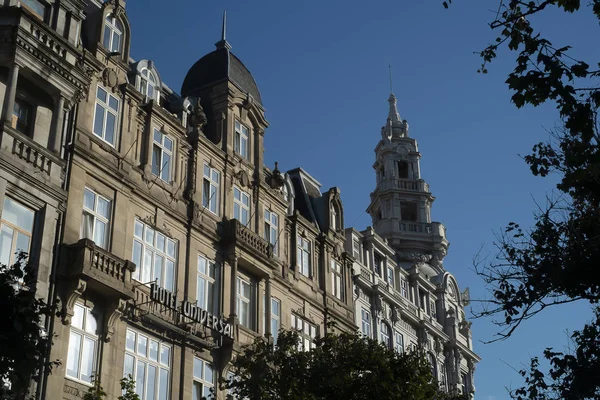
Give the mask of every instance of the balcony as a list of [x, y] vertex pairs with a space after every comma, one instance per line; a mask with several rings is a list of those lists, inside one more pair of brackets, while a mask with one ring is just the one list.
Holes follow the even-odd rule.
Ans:
[[87, 288], [94, 290], [107, 297], [117, 297], [131, 299], [134, 295], [131, 274], [136, 268], [135, 264], [130, 261], [121, 259], [95, 245], [94, 242], [88, 239], [81, 239], [77, 243], [65, 246], [64, 262], [62, 264], [62, 274], [68, 278], [79, 278], [87, 281]]
[[232, 219], [225, 222], [225, 231], [223, 237], [224, 241], [235, 246], [239, 246], [253, 255], [264, 260], [269, 261], [273, 260], [273, 247], [270, 243], [248, 228], [243, 225], [236, 219]]
[[378, 190], [382, 191], [393, 190], [402, 190], [418, 192], [422, 192], [429, 193], [429, 185], [424, 181], [420, 179], [419, 180], [403, 179], [393, 178], [380, 181], [378, 185]]

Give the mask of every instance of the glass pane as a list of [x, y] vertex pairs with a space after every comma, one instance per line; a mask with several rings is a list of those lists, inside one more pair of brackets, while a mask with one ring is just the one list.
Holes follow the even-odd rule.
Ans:
[[137, 352], [139, 354], [145, 357], [146, 357], [147, 353], [147, 344], [148, 340], [146, 336], [138, 335]]
[[154, 98], [154, 88], [151, 83], [146, 86], [147, 90], [147, 94], [149, 98]]
[[159, 345], [157, 341], [153, 340], [150, 340], [149, 354], [149, 358], [153, 361], [158, 362], [158, 349]]
[[110, 212], [110, 202], [105, 199], [101, 197], [98, 197], [97, 213], [101, 216], [107, 219], [109, 218]]
[[213, 185], [211, 185], [210, 192], [210, 197], [211, 195], [210, 202], [210, 210], [215, 213], [217, 213], [217, 206], [218, 198], [217, 187]]
[[174, 291], [174, 280], [175, 270], [173, 261], [167, 260], [165, 268], [165, 281], [164, 285], [165, 289], [166, 289], [172, 292]]
[[111, 34], [112, 32], [110, 26], [107, 24], [105, 24], [104, 34], [103, 39], [103, 47], [107, 49], [108, 50], [110, 50], [110, 44]]
[[81, 237], [90, 239], [94, 240], [93, 235], [94, 216], [89, 213], [85, 211], [84, 210], [82, 217]]
[[107, 91], [100, 87], [98, 87], [97, 92], [97, 98], [103, 102], [104, 103], [108, 102], [107, 101]]
[[142, 238], [143, 230], [143, 224], [137, 220], [136, 220], [134, 224], [134, 235], [139, 238]]
[[194, 358], [193, 365], [193, 374], [194, 378], [201, 379], [199, 380], [203, 379], [203, 375], [204, 363], [203, 361], [197, 358]]
[[136, 265], [136, 269], [134, 272], [134, 277], [138, 277], [139, 279], [139, 272], [142, 267], [141, 257], [142, 255], [142, 245], [138, 241], [134, 241], [133, 246], [133, 253], [132, 260]]
[[168, 400], [168, 371], [161, 368], [160, 371], [159, 393], [159, 400]]
[[151, 276], [152, 268], [152, 254], [151, 252], [146, 250], [144, 253], [144, 262], [143, 267], [141, 270], [141, 280], [143, 283], [147, 283], [151, 281], [152, 280]]
[[164, 258], [161, 256], [155, 256], [154, 269], [152, 280], [156, 280], [159, 286], [164, 287], [163, 266], [164, 262]]
[[159, 144], [162, 144], [162, 139], [163, 135], [161, 133], [158, 129], [154, 129], [153, 136], [154, 143], [155, 142]]
[[146, 396], [146, 400], [155, 400], [156, 396], [156, 392], [157, 372], [157, 368], [156, 366], [148, 365], [147, 386]]
[[143, 396], [143, 392], [145, 384], [145, 372], [146, 364], [138, 360], [137, 365], [137, 371], [135, 379], [135, 384], [136, 388], [135, 392], [140, 396]]
[[218, 171], [212, 171], [212, 180], [216, 183], [218, 184], [220, 179], [220, 175]]
[[6, 198], [4, 202], [2, 213], [2, 219], [26, 231], [31, 233], [33, 228], [34, 215], [33, 211], [10, 199]]
[[202, 398], [202, 384], [194, 381], [193, 383], [193, 387], [192, 400], [201, 400]]
[[161, 168], [161, 149], [158, 145], [154, 144], [153, 146], [152, 155], [152, 172], [153, 174], [158, 176]]
[[116, 52], [120, 51], [121, 34], [120, 34], [115, 31], [114, 33], [113, 31], [113, 38], [112, 47], [111, 51]]
[[151, 228], [146, 228], [145, 235], [145, 241], [150, 244], [153, 245], [154, 245], [154, 230], [150, 229]]
[[214, 308], [215, 303], [214, 299], [215, 295], [215, 287], [214, 283], [208, 283], [207, 288], [208, 289], [207, 296], [207, 300], [206, 309], [209, 311], [214, 313], [216, 311]]
[[171, 152], [172, 152], [173, 148], [173, 142], [170, 138], [166, 137], [164, 139], [164, 147]]
[[107, 227], [106, 223], [96, 220], [96, 226], [94, 232], [94, 237], [93, 239], [96, 245], [100, 246], [102, 248], [106, 249], [106, 233]]
[[157, 233], [156, 243], [156, 247], [159, 251], [164, 252], [165, 250], [165, 243], [166, 239], [164, 235], [160, 233]]
[[104, 109], [100, 104], [96, 104], [95, 118], [93, 131], [97, 136], [102, 137], [103, 137], [104, 115]]
[[84, 318], [85, 308], [80, 305], [75, 305], [73, 309], [74, 315], [72, 316], [71, 323], [72, 326], [81, 329], [83, 329], [83, 322]]
[[96, 195], [90, 190], [86, 188], [84, 191], [84, 207], [88, 208], [88, 209], [93, 211], [95, 208], [95, 199]]
[[161, 346], [160, 356], [160, 360], [161, 364], [168, 366], [169, 366], [170, 360], [170, 347], [166, 346], [162, 345], [164, 346]]
[[87, 311], [85, 321], [85, 331], [94, 335], [98, 334], [97, 333], [97, 327], [98, 327], [96, 315], [88, 310]]
[[12, 255], [12, 246], [13, 230], [5, 225], [2, 225], [0, 237], [0, 263], [7, 266], [10, 262]]
[[200, 256], [198, 258], [198, 272], [201, 274], [205, 275], [207, 274], [206, 267], [207, 262], [206, 259]]
[[279, 317], [280, 316], [279, 305], [280, 304], [278, 300], [272, 299], [272, 306], [271, 304], [272, 310], [272, 315]]
[[210, 387], [206, 386], [204, 386], [203, 394], [206, 399], [210, 398]]
[[124, 377], [130, 375], [134, 378], [134, 361], [135, 361], [133, 356], [129, 354], [125, 354], [124, 365]]
[[27, 236], [19, 232], [18, 234], [17, 232], [16, 248], [16, 252], [23, 251], [27, 253], [29, 252], [30, 243], [30, 239], [29, 236]]
[[198, 306], [204, 309], [206, 309], [206, 282], [204, 278], [200, 277], [198, 277], [197, 282], [197, 296]]
[[211, 175], [210, 174], [211, 170], [210, 172], [210, 167], [209, 167], [205, 164], [203, 167], [203, 172], [204, 176], [210, 178]]
[[71, 332], [69, 342], [69, 346], [67, 362], [67, 375], [73, 377], [78, 378], [79, 372], [79, 364], [81, 344], [81, 335]]
[[128, 330], [127, 329], [126, 338], [126, 349], [130, 351], [135, 351], [135, 339], [136, 335], [134, 331]]
[[161, 164], [162, 169], [161, 174], [161, 179], [167, 182], [171, 181], [171, 157], [168, 153], [163, 153], [162, 162], [162, 166]]
[[22, 4], [26, 5], [28, 9], [29, 9], [35, 13], [42, 18], [46, 17], [45, 16], [45, 5], [41, 2], [38, 0], [20, 0], [21, 4]]
[[168, 239], [167, 244], [167, 255], [171, 257], [175, 257], [175, 241]]
[[111, 113], [107, 113], [106, 130], [105, 135], [105, 139], [108, 143], [113, 144], [114, 144], [115, 133], [116, 129], [116, 117], [115, 115]]
[[84, 338], [81, 366], [81, 378], [83, 381], [90, 382], [92, 381], [92, 376], [94, 367], [95, 343], [96, 342], [88, 338]]
[[206, 363], [205, 364], [204, 375], [204, 379], [207, 383], [208, 382], [214, 383], [214, 377], [213, 370], [210, 364]]

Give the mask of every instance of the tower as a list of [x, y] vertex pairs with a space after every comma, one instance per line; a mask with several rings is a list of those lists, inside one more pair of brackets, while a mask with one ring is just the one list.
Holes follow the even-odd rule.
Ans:
[[[446, 239], [445, 228], [440, 222], [431, 222], [431, 207], [435, 198], [431, 193], [429, 186], [421, 177], [420, 164], [421, 154], [418, 149], [417, 141], [409, 136], [409, 128], [406, 120], [401, 120], [397, 107], [397, 99], [392, 92], [389, 98], [389, 111], [386, 123], [381, 132], [381, 139], [375, 148], [376, 160], [373, 166], [376, 172], [376, 188], [371, 194], [371, 201], [367, 211], [371, 216], [376, 233], [387, 239], [389, 244], [400, 254], [424, 253], [437, 256], [441, 260], [446, 253], [449, 244]], [[436, 273], [441, 272], [441, 261], [438, 267]]]

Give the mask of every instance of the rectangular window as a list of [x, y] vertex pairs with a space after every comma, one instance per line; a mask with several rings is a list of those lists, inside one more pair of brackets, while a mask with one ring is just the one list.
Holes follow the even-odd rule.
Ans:
[[47, 10], [46, 6], [42, 1], [36, 0], [19, 0], [21, 6], [25, 8], [38, 16], [43, 21], [45, 21], [46, 15], [46, 10]]
[[92, 379], [95, 369], [97, 361], [98, 343], [98, 321], [97, 317], [90, 308], [78, 303], [73, 308], [74, 313], [71, 319], [71, 323], [68, 352], [66, 367], [66, 375], [73, 379], [87, 383], [92, 383]]
[[354, 241], [353, 239], [353, 255], [357, 262], [362, 263], [362, 252], [361, 245], [359, 241], [355, 239]]
[[157, 176], [162, 180], [168, 183], [173, 179], [171, 175], [172, 171], [173, 143], [173, 140], [155, 128], [153, 136], [152, 161], [152, 173]]
[[393, 288], [394, 288], [394, 268], [390, 266], [388, 266], [387, 269], [387, 281], [389, 285]]
[[426, 294], [423, 290], [419, 289], [418, 291], [419, 295], [419, 307], [424, 311], [426, 311], [427, 307], [427, 301]]
[[119, 99], [115, 96], [111, 94], [106, 90], [99, 86], [98, 86], [97, 90], [93, 130], [94, 134], [102, 139], [114, 147], [116, 142], [116, 137], [119, 103]]
[[241, 222], [243, 225], [247, 225], [249, 221], [250, 200], [249, 195], [242, 191], [238, 188], [234, 186], [234, 218]]
[[401, 295], [406, 298], [409, 299], [408, 281], [402, 278], [401, 279]]
[[416, 203], [408, 202], [401, 202], [400, 207], [401, 205], [401, 220], [403, 221], [407, 221], [414, 222], [418, 221], [418, 207]]
[[124, 363], [124, 376], [131, 375], [135, 381], [135, 392], [139, 395], [141, 400], [170, 400], [169, 391], [171, 350], [171, 346], [160, 341], [150, 336], [145, 335], [131, 329], [127, 329], [126, 338], [126, 347]]
[[155, 282], [160, 286], [174, 293], [175, 271], [175, 267], [177, 263], [177, 242], [136, 219], [134, 230], [133, 253], [132, 258], [137, 267], [131, 277], [145, 284]]
[[248, 159], [248, 128], [236, 120], [235, 123], [235, 137], [234, 148], [235, 152], [245, 159]]
[[193, 381], [192, 400], [201, 400], [204, 398], [210, 398], [210, 394], [211, 388], [214, 388], [215, 382], [215, 373], [212, 366], [207, 362], [196, 357], [194, 357], [193, 374]]
[[247, 328], [254, 330], [256, 325], [255, 320], [256, 297], [255, 288], [252, 281], [247, 277], [238, 275], [237, 280], [237, 303], [236, 307], [238, 319], [240, 324]]
[[30, 252], [34, 223], [35, 212], [8, 197], [4, 199], [0, 229], [0, 263], [4, 265], [12, 265], [16, 260], [15, 254], [21, 251], [26, 253]]
[[23, 99], [16, 98], [14, 103], [13, 114], [12, 127], [22, 133], [26, 135], [31, 136], [32, 121], [34, 109], [34, 107]]
[[462, 394], [466, 394], [469, 393], [470, 389], [469, 375], [466, 373], [461, 373], [461, 388]]
[[370, 312], [364, 309], [361, 309], [361, 331], [364, 336], [371, 337], [371, 321]]
[[436, 318], [436, 307], [435, 302], [434, 300], [430, 300], [430, 304], [429, 311], [430, 315], [434, 318]]
[[278, 238], [278, 215], [270, 210], [265, 209], [265, 219], [264, 228], [265, 240], [266, 240], [273, 245], [274, 254], [278, 254], [277, 248]]
[[439, 385], [443, 392], [447, 392], [448, 389], [447, 384], [447, 377], [446, 366], [444, 362], [443, 362], [441, 363], [440, 364], [440, 380]]
[[376, 274], [380, 276], [381, 276], [382, 268], [382, 260], [380, 256], [376, 255], [374, 257], [374, 269]]
[[[280, 328], [281, 310], [281, 303], [279, 299], [271, 297], [271, 320], [270, 324], [271, 334], [274, 340], [275, 345], [277, 342], [278, 332]], [[266, 297], [263, 293], [263, 332], [266, 332], [265, 326], [266, 316], [266, 308], [265, 310], [266, 302]]]
[[343, 272], [340, 264], [333, 260], [331, 260], [331, 273], [332, 289], [332, 293], [337, 299], [344, 300], [344, 289]]
[[292, 314], [291, 319], [291, 325], [292, 329], [297, 329], [299, 336], [298, 351], [307, 351], [316, 347], [315, 342], [314, 342], [318, 335], [318, 327], [310, 322], [303, 318]]
[[198, 306], [214, 315], [219, 315], [218, 309], [219, 304], [218, 297], [218, 267], [216, 263], [202, 256], [198, 256], [197, 287], [197, 292], [196, 297]]
[[220, 182], [220, 172], [212, 168], [207, 164], [205, 162], [203, 172], [203, 207], [207, 208], [211, 213], [218, 215], [219, 194]]
[[110, 222], [111, 206], [111, 201], [99, 195], [92, 190], [86, 187], [84, 190], [84, 196], [81, 228], [80, 237], [93, 240], [96, 245], [108, 251], [108, 239]]
[[400, 332], [396, 331], [395, 332], [395, 348], [396, 352], [401, 353], [405, 352], [404, 351], [404, 341], [403, 336]]
[[310, 269], [311, 271], [311, 242], [305, 238], [301, 236], [297, 236], [297, 264], [299, 272], [303, 275], [307, 277], [311, 276]]

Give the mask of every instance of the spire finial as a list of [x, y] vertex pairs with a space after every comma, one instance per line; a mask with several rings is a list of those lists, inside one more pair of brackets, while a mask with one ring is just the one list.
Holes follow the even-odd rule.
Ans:
[[392, 66], [390, 61], [389, 64], [389, 72], [390, 88], [390, 92], [393, 93], [393, 89], [392, 76]]
[[227, 17], [226, 14], [226, 10], [224, 10], [223, 15], [222, 23], [222, 27], [221, 40], [219, 41], [215, 44], [217, 48], [218, 49], [225, 48], [229, 51], [231, 49], [231, 45], [227, 42], [226, 35], [226, 21]]

